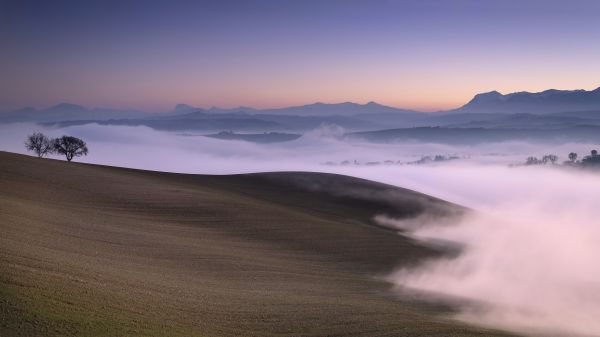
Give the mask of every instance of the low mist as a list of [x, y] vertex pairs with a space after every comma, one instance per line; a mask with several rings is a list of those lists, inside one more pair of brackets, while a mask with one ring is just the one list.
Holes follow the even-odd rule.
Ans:
[[[0, 150], [25, 153], [23, 142], [28, 134], [38, 130], [52, 136], [67, 134], [83, 138], [88, 144], [90, 154], [75, 161], [162, 171], [205, 174], [220, 174], [271, 171], [315, 171], [345, 174], [405, 187], [472, 208], [473, 212], [456, 224], [425, 222], [419, 225], [386, 218], [378, 220], [397, 227], [426, 244], [433, 241], [449, 241], [463, 246], [463, 252], [457, 257], [429, 261], [415, 268], [395, 271], [388, 279], [401, 291], [409, 291], [458, 301], [460, 310], [456, 318], [472, 323], [522, 332], [600, 335], [600, 265], [597, 260], [600, 255], [600, 223], [598, 215], [598, 202], [600, 195], [600, 174], [581, 170], [552, 167], [508, 166], [523, 162], [526, 157], [553, 153], [566, 161], [568, 152], [589, 153], [594, 144], [570, 144], [548, 146], [519, 142], [481, 144], [476, 146], [456, 146], [416, 143], [380, 144], [342, 140], [343, 131], [335, 127], [322, 127], [291, 142], [261, 145], [247, 142], [219, 140], [196, 135], [187, 135], [156, 131], [146, 127], [112, 127], [93, 124], [57, 129], [28, 124], [0, 124]], [[456, 160], [417, 165], [403, 165], [433, 155], [456, 156]]]
[[464, 173], [451, 172], [447, 178], [452, 182], [434, 182], [444, 189], [459, 189], [463, 203], [475, 209], [457, 225], [426, 223], [416, 226], [412, 223], [383, 218], [384, 223], [407, 229], [410, 235], [424, 242], [453, 242], [463, 245], [462, 255], [430, 261], [416, 268], [399, 270], [388, 278], [397, 285], [399, 291], [417, 291], [423, 295], [436, 295], [460, 303], [461, 312], [455, 317], [472, 323], [522, 332], [565, 335], [600, 335], [600, 268], [596, 259], [600, 254], [600, 231], [597, 205], [600, 177], [588, 173], [539, 168], [523, 168], [473, 167], [464, 169]]

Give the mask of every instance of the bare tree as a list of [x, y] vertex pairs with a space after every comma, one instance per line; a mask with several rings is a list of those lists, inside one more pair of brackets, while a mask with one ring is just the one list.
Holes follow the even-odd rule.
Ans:
[[54, 152], [65, 155], [68, 162], [69, 162], [75, 157], [89, 154], [88, 153], [88, 149], [85, 142], [78, 138], [71, 136], [67, 136], [65, 135], [61, 137], [54, 140]]
[[538, 165], [542, 163], [543, 162], [536, 157], [531, 156], [527, 158], [526, 161], [525, 165]]
[[570, 153], [569, 153], [568, 157], [570, 161], [574, 163], [576, 160], [578, 156], [577, 153], [572, 152]]
[[39, 132], [35, 132], [27, 137], [25, 142], [25, 146], [28, 151], [32, 151], [36, 153], [38, 157], [42, 158], [46, 155], [51, 153], [54, 151], [54, 147], [53, 140], [43, 134]]
[[596, 150], [592, 150], [591, 153], [592, 156], [597, 156], [598, 155], [598, 151]]
[[558, 159], [558, 157], [556, 155], [550, 154], [548, 155], [543, 156], [542, 160], [543, 164], [546, 164], [550, 162], [551, 164], [555, 164]]

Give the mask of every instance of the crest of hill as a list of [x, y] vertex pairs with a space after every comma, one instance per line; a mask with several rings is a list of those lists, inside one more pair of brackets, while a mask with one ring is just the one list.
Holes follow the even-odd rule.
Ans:
[[133, 335], [156, 336], [296, 336], [299, 330], [305, 336], [389, 336], [425, 334], [463, 336], [500, 335], [496, 332], [441, 319], [439, 315], [448, 312], [447, 306], [422, 303], [392, 295], [387, 284], [373, 276], [403, 265], [410, 265], [440, 252], [373, 223], [373, 215], [384, 214], [402, 218], [425, 214], [452, 215], [463, 212], [462, 208], [413, 191], [346, 176], [300, 172], [267, 173], [221, 176], [175, 174], [67, 162], [0, 152], [0, 229], [3, 233], [0, 237], [0, 310], [3, 314], [0, 335], [19, 336], [58, 335], [112, 336]]

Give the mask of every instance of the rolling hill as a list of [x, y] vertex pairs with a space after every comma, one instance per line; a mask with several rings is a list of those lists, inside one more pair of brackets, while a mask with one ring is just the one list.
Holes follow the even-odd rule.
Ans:
[[452, 310], [446, 305], [420, 302], [392, 293], [389, 285], [377, 277], [386, 274], [394, 268], [443, 253], [420, 245], [392, 230], [374, 225], [373, 215], [382, 213], [401, 218], [427, 213], [438, 216], [452, 216], [464, 212], [462, 208], [416, 192], [350, 177], [327, 174], [294, 172], [219, 176], [173, 174], [66, 162], [0, 152], [0, 314], [0, 336], [419, 336], [492, 336], [499, 332], [467, 326], [445, 317]]

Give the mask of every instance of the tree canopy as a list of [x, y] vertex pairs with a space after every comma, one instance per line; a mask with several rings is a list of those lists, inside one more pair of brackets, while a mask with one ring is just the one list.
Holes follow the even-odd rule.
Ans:
[[69, 162], [75, 157], [86, 155], [88, 154], [88, 149], [85, 142], [81, 139], [71, 136], [67, 136], [65, 135], [61, 137], [54, 140], [54, 152], [65, 155], [67, 160]]
[[43, 157], [48, 154], [52, 153], [54, 151], [54, 147], [53, 140], [48, 137], [42, 133], [36, 132], [27, 137], [25, 144], [26, 150], [35, 152], [38, 157]]

